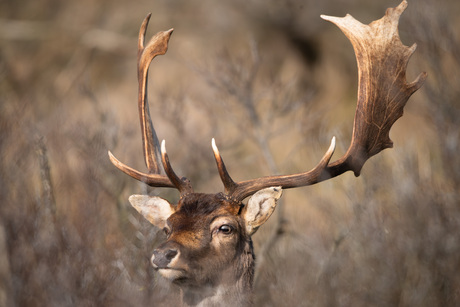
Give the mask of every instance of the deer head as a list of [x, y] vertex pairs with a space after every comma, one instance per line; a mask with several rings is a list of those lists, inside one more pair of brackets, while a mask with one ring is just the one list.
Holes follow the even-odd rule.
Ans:
[[[351, 170], [358, 177], [365, 162], [371, 157], [392, 146], [389, 133], [393, 124], [403, 113], [403, 109], [410, 96], [423, 85], [427, 73], [422, 73], [411, 83], [406, 82], [406, 66], [417, 45], [407, 47], [401, 43], [398, 33], [399, 17], [408, 5], [404, 0], [398, 7], [388, 9], [384, 17], [366, 26], [349, 15], [342, 18], [326, 16], [321, 17], [337, 25], [350, 40], [354, 48], [358, 64], [359, 78], [358, 98], [351, 144], [344, 156], [330, 163], [335, 147], [335, 137], [321, 160], [312, 170], [291, 175], [271, 176], [238, 182], [233, 181], [227, 170], [213, 138], [212, 145], [219, 174], [225, 190], [216, 194], [195, 193], [189, 181], [176, 175], [171, 166], [163, 140], [161, 148], [151, 121], [147, 99], [147, 78], [149, 65], [155, 56], [165, 54], [173, 30], [157, 33], [145, 46], [145, 34], [150, 16], [146, 17], [140, 29], [138, 47], [138, 74], [139, 88], [138, 103], [145, 161], [149, 173], [137, 171], [120, 162], [109, 152], [110, 159], [115, 166], [128, 175], [151, 186], [174, 188], [180, 192], [180, 201], [174, 206], [163, 198], [143, 195], [134, 195], [129, 198], [131, 205], [154, 225], [164, 230], [168, 239], [153, 251], [152, 265], [160, 274], [187, 289], [199, 289], [206, 296], [216, 295], [217, 288], [222, 285], [236, 285], [241, 295], [250, 291], [254, 266], [254, 256], [250, 237], [272, 214], [283, 189], [307, 186], [335, 177]], [[203, 299], [203, 295], [198, 299], [189, 299], [194, 302]], [[160, 161], [165, 173], [161, 174]], [[242, 201], [250, 197], [245, 205]]]

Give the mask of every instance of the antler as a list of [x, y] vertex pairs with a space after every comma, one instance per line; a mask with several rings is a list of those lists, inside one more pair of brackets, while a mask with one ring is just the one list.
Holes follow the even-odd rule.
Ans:
[[[240, 201], [266, 187], [279, 186], [285, 189], [311, 185], [340, 175], [351, 170], [358, 177], [364, 164], [369, 158], [387, 148], [391, 148], [394, 144], [389, 137], [390, 130], [395, 121], [402, 116], [404, 107], [411, 95], [422, 86], [427, 76], [424, 71], [411, 83], [406, 83], [406, 70], [410, 56], [415, 52], [416, 44], [408, 47], [401, 43], [398, 33], [398, 24], [400, 16], [407, 6], [407, 1], [404, 0], [398, 7], [388, 9], [384, 17], [366, 26], [349, 15], [342, 18], [327, 16], [320, 16], [324, 19], [336, 24], [351, 41], [357, 58], [359, 83], [357, 107], [354, 122], [352, 141], [345, 155], [336, 161], [329, 164], [335, 148], [335, 138], [332, 139], [330, 147], [316, 167], [309, 171], [293, 175], [271, 176], [240, 182], [234, 182], [228, 173], [213, 138], [212, 145], [219, 173], [225, 188], [225, 193], [236, 201]], [[130, 176], [151, 186], [160, 187], [173, 187], [179, 189], [181, 196], [193, 192], [189, 181], [185, 178], [180, 178], [173, 172], [163, 141], [161, 151], [161, 160], [167, 176], [161, 175], [158, 164], [160, 159], [159, 144], [150, 116], [147, 98], [147, 82], [149, 65], [155, 56], [165, 54], [172, 30], [157, 33], [144, 48], [145, 34], [150, 17], [150, 13], [144, 20], [139, 33], [138, 54], [139, 110], [145, 162], [149, 171], [148, 174], [137, 171], [120, 162], [109, 152], [110, 159], [115, 166]]]
[[355, 115], [352, 140], [348, 150], [342, 158], [330, 164], [329, 163], [335, 148], [335, 139], [333, 138], [330, 147], [317, 166], [308, 172], [291, 175], [265, 177], [236, 183], [231, 178], [227, 171], [213, 139], [213, 149], [219, 173], [224, 185], [226, 194], [239, 201], [261, 189], [273, 186], [280, 186], [285, 189], [310, 185], [338, 176], [347, 171], [352, 171], [358, 177], [364, 164], [369, 158], [383, 150], [392, 147], [393, 143], [389, 137], [389, 131], [396, 120], [402, 116], [404, 107], [410, 96], [422, 86], [427, 76], [425, 72], [421, 73], [412, 83], [406, 83], [406, 70], [409, 59], [416, 49], [416, 44], [409, 47], [402, 44], [398, 34], [398, 24], [400, 16], [407, 6], [407, 1], [404, 0], [398, 7], [388, 9], [384, 17], [367, 25], [362, 24], [350, 15], [342, 18], [327, 16], [320, 17], [337, 25], [350, 40], [354, 48], [358, 65], [359, 85], [357, 106]]
[[[138, 48], [138, 81], [139, 85], [138, 94], [138, 105], [143, 145], [143, 150], [145, 162], [149, 172], [148, 174], [136, 170], [124, 164], [115, 158], [110, 151], [108, 152], [110, 160], [115, 166], [128, 175], [151, 186], [158, 187], [168, 187], [178, 189], [182, 196], [193, 191], [189, 181], [185, 178], [179, 178], [174, 172], [169, 162], [164, 143], [160, 155], [159, 142], [152, 123], [148, 103], [147, 87], [148, 79], [148, 71], [151, 61], [158, 55], [164, 55], [167, 50], [170, 37], [174, 29], [166, 31], [160, 32], [153, 36], [146, 46], [144, 46], [147, 27], [151, 16], [149, 13], [144, 20], [139, 31]], [[159, 161], [161, 160], [167, 176], [160, 174]]]

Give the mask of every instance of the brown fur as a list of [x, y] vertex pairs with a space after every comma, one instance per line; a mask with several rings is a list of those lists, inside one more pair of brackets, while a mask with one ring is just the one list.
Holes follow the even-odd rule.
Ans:
[[[221, 194], [197, 194], [193, 193], [183, 198], [177, 206], [175, 213], [170, 216], [167, 221], [167, 226], [169, 234], [167, 241], [160, 245], [156, 250], [180, 249], [180, 254], [173, 268], [181, 270], [182, 274], [171, 281], [182, 287], [184, 303], [190, 305], [204, 303], [212, 305], [224, 302], [234, 303], [240, 306], [249, 304], [251, 298], [247, 294], [251, 289], [254, 271], [254, 256], [251, 238], [246, 232], [243, 218], [239, 215], [240, 206], [228, 200]], [[222, 224], [228, 225], [234, 229], [231, 234], [225, 234], [218, 230]]]

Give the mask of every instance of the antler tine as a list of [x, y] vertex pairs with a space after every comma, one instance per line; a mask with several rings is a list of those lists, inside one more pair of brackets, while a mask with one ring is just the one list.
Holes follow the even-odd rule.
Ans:
[[148, 103], [148, 95], [147, 91], [148, 77], [148, 72], [151, 61], [158, 55], [164, 55], [168, 48], [168, 43], [173, 30], [159, 32], [152, 37], [149, 42], [145, 45], [145, 36], [150, 18], [152, 14], [148, 14], [144, 20], [140, 28], [138, 40], [138, 57], [137, 61], [138, 81], [138, 107], [141, 130], [144, 158], [149, 174], [140, 172], [124, 164], [118, 160], [109, 152], [109, 156], [111, 161], [115, 166], [128, 175], [153, 187], [166, 187], [177, 188], [177, 186], [171, 181], [169, 177], [160, 174], [160, 169], [159, 165], [161, 158], [159, 142], [151, 120]]
[[212, 146], [219, 174], [222, 181], [225, 189], [225, 193], [229, 195], [229, 194], [233, 193], [237, 186], [237, 185], [230, 176], [226, 168], [222, 158], [218, 149], [216, 145], [215, 140], [216, 139], [212, 138]]
[[345, 155], [329, 165], [329, 160], [333, 152], [334, 138], [330, 148], [316, 168], [311, 171], [294, 175], [265, 177], [257, 179], [236, 183], [236, 187], [230, 193], [232, 197], [241, 200], [260, 189], [273, 186], [280, 186], [285, 189], [309, 185], [335, 177], [347, 171], [352, 171], [358, 177], [364, 164], [369, 158], [387, 148], [391, 148], [394, 144], [389, 137], [390, 130], [395, 121], [402, 116], [404, 107], [411, 95], [422, 86], [427, 76], [425, 72], [421, 73], [411, 84], [406, 82], [406, 70], [410, 56], [414, 53], [416, 45], [409, 47], [403, 45], [399, 37], [398, 30], [399, 19], [408, 2], [404, 0], [398, 7], [388, 9], [384, 17], [365, 26], [350, 15], [341, 18], [321, 15], [321, 17], [337, 25], [352, 43], [358, 64], [359, 89], [351, 143]]
[[163, 140], [161, 144], [161, 149], [162, 161], [164, 169], [167, 175], [170, 180], [179, 191], [182, 198], [185, 195], [193, 192], [193, 190], [190, 181], [186, 178], [185, 177], [181, 178], [178, 177], [173, 170], [169, 161], [169, 158], [166, 151], [165, 140]]

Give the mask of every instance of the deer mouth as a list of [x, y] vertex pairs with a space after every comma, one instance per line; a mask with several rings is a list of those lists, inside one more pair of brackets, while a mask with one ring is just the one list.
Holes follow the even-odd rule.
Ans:
[[177, 269], [166, 267], [162, 268], [156, 268], [156, 269], [163, 277], [168, 279], [170, 280], [174, 280], [181, 279], [185, 277], [185, 271], [181, 269]]

